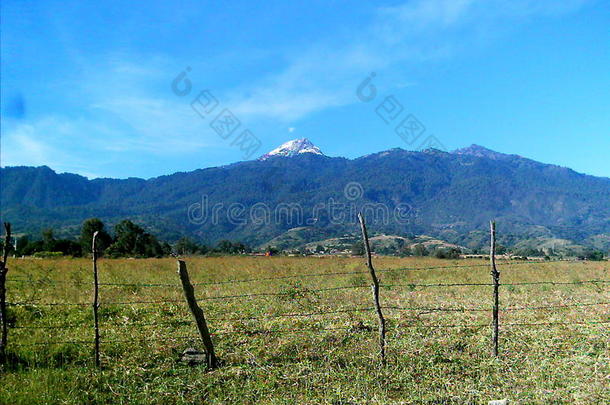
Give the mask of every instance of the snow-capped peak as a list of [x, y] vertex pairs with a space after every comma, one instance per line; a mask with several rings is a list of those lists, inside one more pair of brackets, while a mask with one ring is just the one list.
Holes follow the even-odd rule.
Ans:
[[265, 160], [273, 156], [277, 156], [290, 157], [300, 154], [305, 153], [311, 153], [319, 155], [324, 155], [319, 148], [306, 138], [301, 138], [286, 142], [277, 148], [264, 155], [259, 158], [259, 160]]
[[509, 158], [518, 157], [517, 155], [508, 155], [503, 153], [499, 153], [479, 145], [474, 144], [469, 147], [464, 148], [453, 151], [454, 154], [463, 155], [468, 155], [478, 157], [483, 157], [496, 160]]

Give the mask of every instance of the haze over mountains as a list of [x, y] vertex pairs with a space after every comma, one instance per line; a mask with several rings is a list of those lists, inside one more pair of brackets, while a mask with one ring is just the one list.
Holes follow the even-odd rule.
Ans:
[[567, 245], [578, 244], [610, 250], [610, 178], [585, 175], [566, 168], [541, 163], [518, 156], [500, 153], [475, 145], [449, 153], [436, 150], [408, 151], [397, 148], [353, 159], [326, 156], [306, 138], [287, 143], [256, 160], [147, 179], [90, 179], [74, 174], [59, 174], [47, 167], [8, 167], [0, 169], [2, 220], [12, 222], [16, 232], [38, 233], [43, 228], [52, 227], [61, 235], [76, 235], [82, 220], [95, 216], [110, 224], [129, 218], [143, 225], [162, 238], [172, 241], [186, 234], [208, 244], [223, 239], [238, 240], [256, 246], [288, 233], [296, 244], [338, 236], [355, 231], [355, 212], [365, 210], [372, 231], [394, 235], [429, 235], [470, 248], [481, 247], [487, 244], [487, 222], [496, 218], [503, 244], [514, 245], [526, 240]]

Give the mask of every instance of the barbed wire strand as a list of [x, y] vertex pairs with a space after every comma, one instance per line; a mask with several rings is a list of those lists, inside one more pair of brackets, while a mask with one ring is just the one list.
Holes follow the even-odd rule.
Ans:
[[[271, 293], [255, 293], [230, 295], [212, 296], [198, 298], [197, 301], [262, 297], [293, 295], [311, 293], [332, 291], [346, 289], [368, 288], [368, 285], [358, 285], [356, 286], [348, 286], [330, 287], [315, 289], [297, 289], [290, 291]], [[513, 283], [502, 283], [501, 286], [551, 285], [562, 285], [597, 284], [610, 283], [610, 280], [583, 280], [582, 281], [562, 282], [548, 281]], [[444, 287], [467, 286], [489, 286], [494, 285], [489, 283], [451, 283], [445, 284], [441, 283], [435, 284], [426, 284], [410, 283], [408, 284], [382, 284], [381, 287]], [[180, 299], [174, 299], [172, 300], [136, 301], [101, 302], [101, 305], [128, 305], [151, 304], [179, 303], [184, 301]], [[6, 304], [10, 306], [23, 306], [30, 305], [34, 306], [38, 305], [45, 306], [87, 306], [91, 303], [62, 303], [16, 302], [7, 302]]]
[[539, 310], [559, 308], [583, 307], [597, 306], [610, 305], [610, 302], [598, 302], [596, 303], [576, 303], [568, 304], [548, 305], [542, 306], [520, 307], [514, 307], [500, 308], [500, 311], [512, 311], [535, 310]]
[[[227, 318], [209, 317], [207, 321], [216, 321], [227, 322], [251, 320], [284, 318], [303, 317], [370, 311], [374, 310], [374, 307], [367, 307], [357, 308], [347, 308], [335, 310], [311, 312], [278, 314], [242, 317], [236, 318]], [[382, 309], [405, 311], [449, 312], [487, 312], [492, 310], [492, 308], [469, 307], [413, 307], [391, 306], [383, 306]], [[538, 310], [562, 308], [584, 307], [610, 305], [610, 302], [596, 302], [592, 303], [583, 303], [559, 304], [540, 306], [500, 308], [500, 311], [515, 311]], [[190, 320], [182, 319], [184, 320], [158, 321], [144, 323], [136, 321], [132, 323], [104, 323], [104, 325], [114, 327], [166, 326], [187, 326], [191, 324]], [[27, 326], [14, 326], [10, 329], [64, 329], [88, 327], [88, 324], [84, 323], [78, 324]]]
[[[238, 321], [264, 319], [284, 318], [303, 317], [335, 314], [357, 312], [362, 312], [371, 311], [376, 308], [370, 307], [366, 307], [364, 308], [348, 308], [328, 311], [324, 311], [300, 313], [292, 313], [254, 316], [235, 318], [220, 318], [208, 317], [207, 321]], [[132, 323], [124, 323], [120, 324], [114, 323], [103, 323], [103, 325], [108, 326], [122, 327], [126, 326], [131, 327], [148, 326], [167, 325], [172, 326], [179, 323], [185, 324], [183, 326], [191, 324], [190, 320], [176, 320], [167, 322], [159, 321], [147, 323], [136, 322]], [[53, 325], [35, 326], [15, 326], [10, 329], [50, 329], [77, 328], [89, 325], [84, 323], [80, 324]]]
[[[279, 280], [287, 279], [317, 277], [333, 276], [342, 275], [369, 274], [365, 271], [348, 271], [344, 272], [311, 273], [282, 276], [243, 279], [234, 279], [218, 281], [202, 282], [197, 282], [193, 283], [194, 286], [217, 285]], [[488, 267], [488, 264], [471, 264], [469, 265], [439, 266], [423, 267], [409, 267], [382, 269], [377, 270], [377, 272], [416, 271], [448, 269]], [[100, 286], [119, 286], [142, 287], [168, 287], [181, 288], [180, 284], [166, 283], [99, 283]], [[9, 282], [15, 282], [49, 284], [91, 285], [91, 282], [74, 282], [58, 280], [37, 280], [17, 279], [13, 278], [5, 281]], [[553, 261], [532, 261], [510, 262], [498, 262], [498, 265], [504, 265], [509, 266], [530, 264], [577, 263], [584, 263], [583, 261], [571, 260], [573, 261], [561, 260]]]
[[[231, 295], [213, 296], [198, 298], [197, 301], [201, 301], [225, 299], [250, 298], [256, 297], [279, 296], [287, 296], [308, 293], [313, 293], [349, 289], [368, 288], [371, 286], [365, 285], [359, 285], [355, 286], [346, 286], [332, 287], [313, 289], [301, 289], [289, 291], [273, 293], [255, 293]], [[101, 302], [101, 305], [125, 305], [148, 304], [183, 303], [184, 299], [173, 299], [171, 300], [137, 301], [131, 301]], [[17, 306], [33, 305], [50, 306], [84, 306], [91, 305], [91, 303], [58, 303], [16, 302], [7, 302], [6, 305]]]
[[[272, 329], [248, 331], [218, 331], [209, 334], [214, 335], [241, 334], [249, 336], [282, 333], [295, 333], [305, 331], [318, 331], [341, 330], [364, 331], [370, 332], [376, 329], [372, 326], [366, 325], [356, 325], [347, 327], [332, 327], [322, 328], [318, 327], [306, 328], [280, 329]], [[605, 321], [556, 322], [517, 323], [505, 323], [501, 325], [504, 327], [516, 326], [521, 327], [563, 325], [569, 326], [578, 325], [598, 325], [610, 323], [610, 319]], [[406, 328], [432, 328], [436, 329], [451, 328], [475, 328], [490, 327], [489, 323], [484, 324], [427, 324], [417, 325], [413, 324], [407, 325], [397, 325], [395, 329]], [[15, 347], [46, 345], [69, 344], [85, 344], [90, 345], [95, 342], [90, 341], [61, 341], [57, 342], [41, 342], [10, 345]], [[133, 343], [134, 339], [128, 340], [102, 340], [101, 344], [124, 343]], [[194, 336], [188, 336], [180, 337], [172, 336], [171, 339], [182, 339], [197, 340], [198, 338]]]
[[[597, 279], [595, 280], [587, 280], [567, 282], [548, 281], [530, 282], [504, 283], [498, 284], [501, 286], [516, 286], [539, 285], [567, 285], [590, 284], [588, 283], [599, 284], [610, 283], [610, 280], [601, 280]], [[433, 283], [429, 284], [411, 283], [405, 284], [381, 284], [380, 287], [448, 287], [471, 286], [493, 286], [493, 283]]]
[[[541, 326], [564, 325], [596, 325], [610, 323], [610, 319], [606, 321], [590, 321], [568, 322], [543, 322], [521, 323], [502, 323], [501, 327], [522, 326]], [[426, 324], [418, 325], [414, 324], [404, 325], [397, 325], [396, 329], [405, 328], [456, 328], [460, 327], [469, 328], [489, 327], [493, 325], [490, 323], [486, 323], [484, 324]]]
[[[340, 330], [361, 330], [372, 331], [374, 327], [350, 326], [348, 327], [318, 327], [304, 328], [282, 329], [267, 329], [247, 331], [242, 330], [238, 331], [229, 331], [223, 330], [209, 333], [213, 336], [218, 335], [238, 334], [247, 335], [271, 334], [276, 333], [294, 333], [304, 331], [317, 331]], [[10, 345], [19, 347], [23, 346], [54, 345], [61, 344], [93, 344], [93, 341], [59, 341], [57, 342], [40, 342], [20, 344], [16, 344]], [[105, 340], [103, 339], [99, 342], [103, 344], [118, 343], [133, 343], [135, 339], [128, 340]], [[173, 336], [170, 338], [179, 339], [191, 339], [196, 340], [200, 337], [192, 336]]]
[[[492, 311], [492, 308], [470, 307], [413, 307], [391, 306], [384, 306], [383, 309], [406, 311], [423, 311], [436, 312], [434, 311], [443, 312], [483, 312]], [[541, 306], [519, 307], [514, 307], [500, 308], [500, 311], [515, 311], [538, 310], [577, 307], [584, 307], [610, 305], [610, 302], [597, 302], [593, 303], [584, 303], [562, 304]]]
[[597, 284], [601, 284], [610, 283], [610, 280], [581, 280], [583, 281], [561, 282], [550, 281], [534, 282], [527, 282], [505, 283], [500, 283], [500, 286], [504, 285], [511, 286], [517, 286], [538, 285], [544, 284], [549, 285], [567, 285], [590, 284], [588, 283]]
[[380, 287], [384, 287], [388, 288], [395, 287], [450, 287], [471, 286], [492, 286], [495, 284], [489, 283], [423, 283], [425, 284], [419, 283], [408, 283], [404, 284], [381, 284]]

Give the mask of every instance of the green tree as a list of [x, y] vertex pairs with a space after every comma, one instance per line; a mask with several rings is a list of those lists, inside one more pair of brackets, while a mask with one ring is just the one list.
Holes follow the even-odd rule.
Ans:
[[109, 253], [114, 256], [160, 257], [164, 256], [164, 248], [153, 235], [148, 233], [142, 228], [129, 220], [123, 220], [115, 226], [115, 239], [108, 249]]
[[357, 256], [363, 256], [365, 253], [364, 245], [362, 241], [357, 241], [359, 242], [356, 242], [352, 245], [351, 250], [352, 255]]
[[418, 244], [414, 246], [412, 250], [414, 256], [428, 256], [429, 253], [427, 249], [424, 245], [420, 244]]
[[99, 252], [103, 252], [112, 242], [111, 236], [106, 232], [104, 223], [99, 218], [91, 218], [84, 221], [82, 225], [80, 240], [83, 252], [91, 253], [92, 242], [93, 234], [98, 231], [98, 235], [96, 239], [96, 250]]
[[37, 252], [45, 251], [44, 250], [43, 242], [40, 240], [36, 240], [38, 241], [29, 241], [27, 245], [24, 246], [20, 252], [21, 255], [31, 255]]
[[460, 257], [461, 252], [459, 249], [455, 248], [438, 248], [434, 250], [434, 255], [436, 258], [443, 259], [456, 259]]
[[207, 254], [212, 250], [209, 247], [204, 244], [203, 244], [199, 246], [199, 253], [203, 255]]
[[55, 249], [55, 243], [54, 232], [52, 228], [47, 228], [42, 231], [42, 237], [43, 249], [46, 251], [54, 251]]
[[411, 248], [408, 246], [404, 246], [400, 252], [400, 256], [413, 256], [413, 252]]
[[219, 253], [226, 254], [242, 254], [251, 252], [251, 248], [240, 242], [232, 242], [228, 240], [221, 240], [218, 244], [214, 250]]
[[170, 256], [172, 253], [172, 246], [167, 242], [164, 241], [160, 243], [161, 248], [161, 252], [162, 252], [161, 256]]
[[603, 252], [596, 250], [591, 249], [587, 249], [581, 257], [582, 259], [594, 261], [601, 261], [605, 258]]
[[266, 252], [270, 254], [268, 255], [274, 256], [278, 254], [279, 254], [279, 250], [276, 248], [269, 245], [268, 245], [266, 249]]
[[60, 239], [55, 241], [53, 251], [57, 252], [61, 252], [63, 255], [67, 255], [71, 256], [78, 257], [82, 256], [82, 249], [81, 244], [77, 241], [65, 239]]
[[185, 255], [188, 254], [193, 254], [198, 253], [201, 249], [199, 245], [187, 237], [183, 237], [179, 239], [175, 246], [175, 250], [177, 254]]
[[233, 249], [233, 244], [231, 241], [227, 240], [221, 240], [217, 245], [215, 250], [220, 253], [229, 254], [230, 254], [234, 253]]
[[26, 254], [24, 252], [26, 248], [30, 243], [30, 239], [28, 235], [24, 235], [17, 239], [17, 243], [16, 252], [17, 256], [21, 256]]
[[527, 247], [525, 248], [521, 248], [516, 251], [515, 254], [519, 256], [526, 257], [541, 257], [545, 256], [545, 253], [541, 250], [536, 249], [531, 247]]

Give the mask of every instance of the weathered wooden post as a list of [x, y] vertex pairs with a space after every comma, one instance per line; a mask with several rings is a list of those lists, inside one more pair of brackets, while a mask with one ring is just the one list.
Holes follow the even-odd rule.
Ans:
[[494, 288], [493, 292], [494, 296], [493, 313], [493, 352], [494, 356], [498, 356], [499, 336], [499, 286], [500, 274], [496, 267], [495, 255], [496, 247], [496, 222], [491, 220], [490, 225], [491, 246], [490, 244], [490, 258], [491, 272]]
[[6, 266], [8, 258], [8, 255], [11, 245], [10, 241], [11, 237], [11, 224], [5, 221], [4, 225], [6, 233], [5, 236], [2, 262], [0, 262], [0, 319], [2, 331], [0, 342], [0, 360], [4, 362], [5, 356], [5, 350], [7, 343], [8, 330], [7, 325], [6, 300], [6, 276], [8, 272], [8, 267]]
[[95, 363], [96, 367], [100, 368], [100, 345], [99, 322], [98, 318], [99, 298], [99, 290], [98, 277], [97, 262], [96, 239], [97, 239], [98, 231], [93, 233], [92, 244], [92, 252], [94, 288], [93, 293], [93, 301], [92, 305], [93, 309], [94, 327], [94, 334], [95, 356]]
[[186, 301], [197, 325], [198, 330], [206, 350], [206, 360], [208, 368], [213, 369], [218, 367], [219, 363], [214, 350], [213, 344], [207, 325], [203, 311], [198, 305], [194, 293], [194, 288], [190, 281], [186, 265], [184, 261], [178, 259], [178, 271], [184, 292]]
[[373, 283], [372, 287], [374, 303], [379, 321], [379, 340], [381, 362], [384, 366], [386, 362], [385, 355], [385, 336], [386, 332], [385, 325], [385, 321], [380, 304], [379, 295], [379, 283], [372, 262], [372, 257], [365, 221], [361, 212], [358, 216], [362, 232], [363, 242], [367, 258], [367, 264]]

